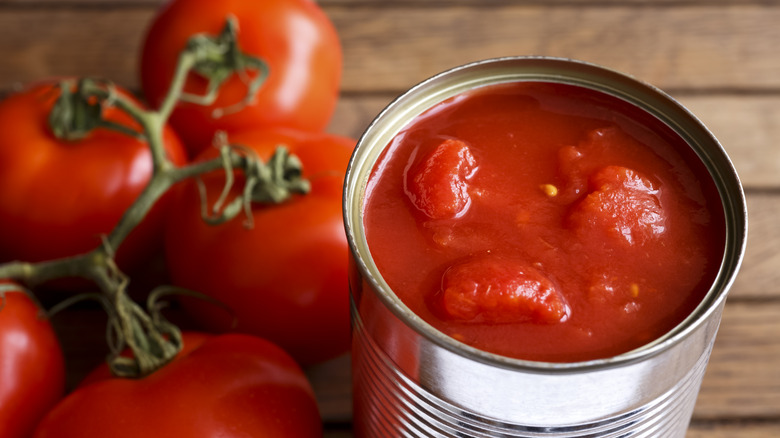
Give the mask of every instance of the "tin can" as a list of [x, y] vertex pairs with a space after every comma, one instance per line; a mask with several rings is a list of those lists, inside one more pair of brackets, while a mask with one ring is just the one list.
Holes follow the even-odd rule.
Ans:
[[[348, 168], [344, 192], [345, 229], [351, 249], [351, 287], [353, 331], [353, 399], [355, 436], [362, 437], [684, 437], [721, 318], [726, 297], [742, 261], [747, 235], [746, 203], [739, 178], [722, 146], [699, 120], [667, 94], [629, 76], [592, 64], [567, 59], [543, 57], [512, 57], [481, 61], [443, 72], [411, 88], [383, 110], [362, 135]], [[450, 97], [481, 86], [516, 81], [556, 82], [590, 88], [622, 99], [654, 116], [681, 136], [707, 168], [720, 195], [726, 224], [725, 248], [719, 272], [702, 302], [684, 321], [667, 334], [635, 350], [609, 358], [574, 363], [553, 363], [518, 360], [475, 349], [439, 332], [408, 309], [392, 292], [372, 260], [362, 223], [363, 203], [368, 177], [379, 155], [396, 133], [423, 111]]]

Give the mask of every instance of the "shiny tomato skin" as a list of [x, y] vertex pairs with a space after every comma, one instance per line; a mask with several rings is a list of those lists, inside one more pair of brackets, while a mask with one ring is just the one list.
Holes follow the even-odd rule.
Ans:
[[[355, 140], [328, 134], [312, 134], [295, 131], [271, 131], [253, 130], [237, 133], [230, 137], [230, 142], [251, 148], [264, 160], [272, 154], [278, 144], [285, 144], [302, 161], [304, 177], [309, 178], [312, 185], [311, 193], [296, 196], [283, 204], [268, 206], [254, 206], [252, 210], [253, 228], [247, 229], [244, 215], [217, 226], [209, 226], [200, 218], [201, 206], [197, 185], [193, 182], [183, 185], [169, 217], [165, 240], [166, 260], [173, 283], [207, 295], [225, 304], [236, 318], [235, 330], [264, 337], [281, 346], [303, 364], [318, 363], [348, 351], [350, 341], [349, 308], [347, 277], [348, 248], [343, 227], [341, 200], [344, 175]], [[233, 320], [228, 312], [212, 303], [199, 299], [183, 300], [185, 310], [207, 329], [220, 331], [230, 329]], [[224, 171], [218, 171], [204, 176], [211, 205], [218, 197], [224, 182]], [[238, 171], [231, 197], [236, 196], [243, 187], [243, 175]], [[218, 151], [209, 148], [198, 159], [214, 157]]]
[[[207, 333], [192, 331], [187, 331], [182, 333], [183, 340], [181, 349], [175, 358], [172, 359], [172, 362], [187, 356], [191, 352], [199, 347], [205, 342], [214, 336]], [[95, 382], [112, 379], [114, 377], [108, 363], [105, 362], [95, 368], [80, 381], [78, 386], [83, 387]], [[122, 354], [124, 357], [132, 357], [131, 349], [125, 349]]]
[[[57, 139], [48, 127], [48, 115], [59, 93], [54, 81], [34, 84], [0, 102], [0, 128], [4, 133], [0, 140], [0, 262], [19, 260], [35, 262], [80, 254], [96, 248], [101, 242], [101, 236], [109, 233], [116, 225], [124, 212], [135, 200], [144, 188], [152, 175], [152, 162], [147, 143], [120, 133], [103, 129], [96, 129], [85, 138], [73, 141]], [[151, 243], [160, 239], [165, 211], [164, 201], [158, 203], [118, 250], [117, 259], [122, 267], [134, 267], [151, 252]], [[172, 161], [181, 165], [187, 160], [184, 148], [173, 130], [166, 127], [164, 134], [165, 149]], [[105, 117], [114, 122], [136, 126], [127, 115], [112, 107], [104, 111]]]
[[[272, 343], [250, 335], [230, 334], [210, 338], [182, 353], [174, 360], [148, 376], [139, 379], [111, 378], [95, 380], [76, 389], [58, 404], [41, 422], [35, 432], [33, 438], [100, 438], [171, 437], [202, 438], [264, 437], [314, 438], [322, 436], [322, 423], [312, 389], [302, 370], [289, 355]], [[190, 342], [185, 332], [184, 343]]]
[[55, 333], [48, 320], [41, 315], [39, 307], [22, 290], [5, 292], [0, 311], [0, 374], [2, 378], [0, 388], [0, 438], [26, 438], [33, 430], [38, 421], [56, 404], [63, 395], [65, 387], [65, 366], [63, 353]]
[[[140, 69], [141, 86], [148, 101], [155, 107], [160, 104], [168, 90], [180, 52], [193, 34], [200, 33], [219, 34], [228, 15], [234, 16], [238, 23], [238, 38], [241, 49], [249, 55], [261, 58], [268, 64], [270, 73], [253, 102], [240, 110], [215, 119], [212, 115], [213, 109], [228, 107], [241, 101], [248, 94], [245, 82], [235, 74], [224, 84], [214, 105], [204, 106], [191, 103], [179, 103], [170, 120], [194, 156], [209, 145], [216, 130], [233, 131], [246, 128], [284, 127], [314, 132], [323, 130], [329, 122], [338, 99], [342, 69], [342, 50], [336, 29], [317, 3], [310, 0], [223, 0], [173, 0], [164, 7], [153, 20], [147, 32], [142, 50]], [[201, 95], [208, 81], [193, 73], [188, 79], [185, 91]]]

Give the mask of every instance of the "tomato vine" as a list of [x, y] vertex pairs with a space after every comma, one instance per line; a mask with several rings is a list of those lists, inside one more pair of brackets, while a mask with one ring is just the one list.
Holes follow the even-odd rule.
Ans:
[[[232, 200], [221, 198], [212, 207], [203, 207], [203, 220], [216, 225], [240, 214], [253, 202], [282, 202], [295, 193], [307, 193], [309, 185], [302, 175], [300, 162], [281, 145], [268, 163], [264, 163], [254, 154], [221, 139], [219, 158], [178, 166], [167, 157], [163, 145], [163, 129], [177, 102], [184, 101], [207, 105], [213, 103], [221, 85], [233, 74], [248, 77], [247, 73], [253, 73], [248, 95], [239, 105], [249, 103], [268, 75], [268, 67], [262, 60], [243, 53], [237, 42], [235, 20], [229, 16], [221, 33], [217, 35], [195, 34], [180, 55], [170, 89], [157, 110], [148, 110], [131, 98], [117, 91], [111, 82], [88, 78], [60, 82], [60, 95], [49, 117], [52, 132], [60, 139], [75, 140], [88, 136], [94, 129], [109, 129], [146, 140], [154, 162], [152, 178], [131, 207], [127, 209], [114, 229], [102, 238], [102, 244], [87, 253], [41, 262], [14, 261], [0, 265], [0, 278], [11, 279], [32, 288], [55, 279], [70, 277], [82, 277], [92, 281], [101, 293], [80, 295], [64, 301], [62, 307], [78, 299], [95, 298], [101, 302], [109, 314], [109, 365], [116, 376], [139, 377], [149, 374], [171, 360], [181, 350], [181, 334], [178, 328], [161, 316], [157, 301], [168, 289], [153, 290], [145, 308], [132, 300], [127, 293], [129, 279], [114, 262], [114, 254], [134, 227], [139, 224], [156, 202], [176, 183], [221, 168], [226, 170], [226, 194], [232, 183], [232, 172], [240, 169], [246, 176], [246, 185], [240, 197]], [[208, 91], [202, 95], [193, 95], [183, 92], [187, 76], [193, 72], [209, 80]], [[107, 122], [101, 118], [103, 109], [110, 106], [116, 107], [131, 117], [138, 127]], [[127, 347], [134, 353], [129, 359], [119, 353]], [[218, 114], [237, 110], [232, 106], [219, 110]]]

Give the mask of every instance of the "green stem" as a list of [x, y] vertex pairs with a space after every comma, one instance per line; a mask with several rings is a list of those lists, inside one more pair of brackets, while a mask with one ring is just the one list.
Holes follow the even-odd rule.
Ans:
[[111, 251], [116, 251], [130, 233], [143, 219], [153, 207], [162, 195], [173, 185], [167, 173], [158, 173], [155, 174], [136, 200], [132, 207], [126, 210], [118, 223], [106, 238], [106, 242]]
[[[235, 22], [229, 17], [225, 28], [219, 36], [195, 35], [181, 54], [169, 89], [158, 110], [147, 110], [135, 100], [118, 92], [110, 82], [88, 79], [60, 84], [61, 95], [50, 116], [52, 130], [59, 138], [76, 141], [90, 134], [93, 129], [111, 129], [146, 141], [152, 155], [153, 171], [150, 180], [131, 207], [126, 210], [116, 226], [103, 240], [103, 244], [87, 253], [59, 259], [34, 263], [19, 261], [0, 265], [0, 278], [14, 279], [30, 289], [58, 278], [81, 277], [91, 280], [101, 291], [101, 302], [109, 312], [108, 336], [112, 354], [109, 361], [114, 374], [132, 377], [144, 376], [158, 368], [174, 357], [181, 347], [181, 335], [178, 329], [159, 315], [159, 307], [150, 301], [145, 310], [127, 296], [128, 279], [114, 263], [114, 253], [164, 194], [179, 181], [221, 168], [231, 172], [235, 168], [244, 170], [249, 188], [256, 186], [264, 188], [248, 194], [244, 202], [287, 199], [292, 193], [308, 191], [308, 182], [302, 179], [300, 165], [296, 158], [282, 151], [266, 166], [254, 156], [249, 156], [241, 149], [226, 145], [218, 158], [179, 167], [168, 158], [164, 143], [164, 130], [168, 119], [177, 103], [191, 98], [183, 92], [189, 72], [206, 75], [209, 80], [209, 99], [213, 98], [221, 84], [234, 73], [253, 68], [260, 73], [249, 89], [255, 94], [267, 74], [267, 67], [263, 61], [246, 55], [238, 49]], [[140, 125], [140, 132], [133, 127], [104, 120], [101, 113], [106, 106], [117, 107]], [[134, 353], [132, 358], [123, 357], [119, 353], [126, 346]], [[280, 183], [282, 188], [274, 189], [269, 186]]]
[[[165, 151], [163, 134], [166, 121], [169, 115], [164, 116], [156, 112], [148, 110], [135, 101], [120, 94], [110, 85], [106, 86], [95, 81], [83, 81], [83, 92], [89, 96], [94, 96], [108, 104], [116, 107], [128, 115], [141, 126], [142, 135], [146, 140], [152, 153], [153, 167], [155, 171], [172, 167], [171, 163], [168, 159]], [[103, 127], [113, 129], [123, 133], [132, 135], [136, 132], [121, 125], [103, 123]], [[176, 90], [171, 89], [167, 96], [171, 99], [176, 99]], [[186, 71], [182, 72], [177, 71], [177, 75], [186, 76]]]
[[175, 72], [170, 87], [157, 112], [162, 119], [167, 120], [170, 116], [179, 100], [179, 97], [182, 93], [189, 73], [192, 69], [196, 62], [196, 57], [191, 51], [185, 51], [180, 54]]
[[84, 277], [89, 278], [91, 274], [90, 265], [95, 264], [94, 260], [95, 254], [89, 253], [76, 256], [35, 263], [17, 261], [6, 263], [0, 266], [0, 278], [13, 279], [22, 283], [28, 287], [33, 288], [54, 279], [60, 278], [77, 277]]

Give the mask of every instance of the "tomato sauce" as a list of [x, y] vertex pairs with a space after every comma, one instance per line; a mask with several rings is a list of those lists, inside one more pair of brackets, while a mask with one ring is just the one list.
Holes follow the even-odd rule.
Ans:
[[370, 175], [364, 206], [364, 225], [371, 255], [391, 289], [411, 310], [440, 331], [468, 345], [501, 355], [535, 361], [570, 362], [605, 358], [635, 349], [663, 335], [682, 321], [699, 304], [715, 278], [724, 252], [725, 231], [721, 201], [708, 173], [682, 138], [649, 114], [617, 98], [583, 87], [545, 82], [520, 82], [480, 87], [439, 103], [412, 121], [386, 147]]

